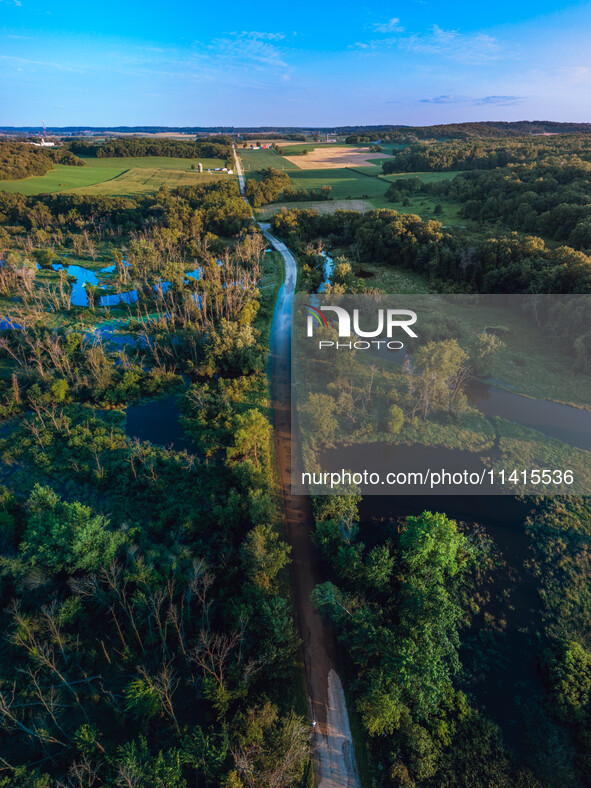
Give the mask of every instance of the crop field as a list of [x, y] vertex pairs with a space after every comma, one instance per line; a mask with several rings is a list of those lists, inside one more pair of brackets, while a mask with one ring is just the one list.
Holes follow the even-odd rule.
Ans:
[[120, 195], [142, 193], [153, 193], [163, 187], [173, 188], [181, 186], [193, 186], [199, 183], [210, 182], [234, 177], [225, 173], [205, 172], [201, 174], [193, 170], [185, 171], [176, 169], [154, 168], [131, 168], [112, 179], [92, 185], [68, 190], [67, 193], [95, 195]]
[[[251, 172], [268, 167], [287, 170], [312, 170], [341, 169], [348, 167], [366, 167], [374, 174], [381, 169], [381, 163], [391, 157], [382, 153], [372, 153], [365, 149], [355, 146], [345, 146], [341, 143], [328, 144], [308, 143], [297, 143], [287, 146], [283, 146], [284, 151], [292, 151], [294, 155], [282, 155], [271, 149], [261, 150], [239, 149], [246, 177]], [[305, 157], [296, 154], [302, 150], [310, 151]]]
[[[205, 168], [223, 167], [225, 162], [218, 159], [186, 159], [162, 157], [144, 157], [140, 158], [107, 158], [103, 159], [85, 158], [86, 166], [82, 167], [59, 165], [45, 175], [16, 181], [0, 181], [0, 190], [32, 195], [76, 190], [76, 193], [86, 193], [86, 188], [105, 184], [130, 170], [167, 170], [167, 175], [162, 178], [169, 186], [182, 185], [188, 175], [194, 178], [207, 178], [207, 172], [202, 175], [190, 169], [192, 164], [196, 165], [199, 160]], [[133, 193], [141, 183], [141, 178], [129, 178], [119, 183], [117, 189], [127, 189], [127, 191], [98, 191], [94, 190], [90, 193], [118, 194]], [[138, 191], [153, 191], [157, 189], [156, 180], [150, 188], [143, 187]]]
[[363, 262], [356, 271], [356, 275], [362, 278], [368, 287], [375, 287], [381, 289], [390, 294], [406, 294], [429, 293], [428, 279], [421, 274], [403, 268], [370, 262]]
[[383, 197], [389, 185], [388, 183], [376, 177], [369, 177], [352, 169], [344, 168], [324, 170], [302, 170], [290, 171], [290, 178], [294, 187], [299, 189], [320, 190], [324, 184], [332, 187], [331, 195], [335, 200], [350, 199], [365, 199], [375, 197]]
[[286, 158], [282, 156], [272, 149], [260, 150], [242, 149], [238, 149], [242, 160], [243, 168], [246, 178], [249, 174], [261, 169], [272, 167], [285, 170], [298, 170], [297, 166]]
[[347, 145], [343, 142], [329, 143], [321, 143], [313, 141], [303, 143], [295, 143], [291, 142], [281, 146], [287, 155], [298, 155], [304, 150], [310, 152], [316, 149], [337, 148], [349, 147], [350, 148], [360, 147], [362, 146]]
[[339, 169], [345, 167], [351, 167], [364, 166], [369, 161], [377, 159], [381, 162], [389, 158], [382, 153], [375, 153], [363, 148], [341, 146], [343, 145], [327, 145], [314, 148], [306, 156], [286, 156], [285, 158], [293, 163], [300, 169]]
[[372, 210], [375, 208], [371, 201], [363, 199], [356, 199], [332, 200], [320, 201], [297, 201], [281, 203], [275, 203], [263, 206], [257, 210], [257, 216], [264, 221], [284, 207], [289, 210], [294, 209], [313, 210], [320, 214], [330, 214], [342, 210], [365, 212]]
[[444, 172], [409, 172], [395, 173], [382, 176], [383, 180], [390, 182], [392, 182], [402, 178], [417, 178], [426, 183], [443, 181], [452, 179], [457, 175], [461, 174], [460, 171], [446, 171]]

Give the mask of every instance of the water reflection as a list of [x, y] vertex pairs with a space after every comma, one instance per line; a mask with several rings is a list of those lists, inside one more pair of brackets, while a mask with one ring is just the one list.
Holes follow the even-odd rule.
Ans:
[[324, 280], [318, 288], [318, 292], [321, 293], [325, 291], [327, 285], [331, 283], [331, 279], [334, 269], [334, 261], [332, 257], [328, 255], [325, 251], [322, 251], [321, 254], [325, 259], [323, 268]]
[[109, 266], [96, 272], [79, 265], [71, 264], [53, 263], [52, 267], [54, 271], [64, 270], [69, 277], [74, 277], [72, 284], [71, 303], [77, 306], [89, 306], [88, 296], [85, 285], [100, 286], [98, 274], [111, 272], [115, 266]]
[[469, 403], [486, 416], [504, 418], [535, 430], [543, 434], [578, 448], [591, 451], [591, 412], [570, 406], [542, 399], [536, 399], [504, 390], [473, 379], [466, 390]]
[[[101, 282], [101, 276], [113, 273], [116, 269], [115, 263], [103, 267], [97, 270], [92, 270], [81, 265], [58, 262], [51, 265], [54, 271], [65, 271], [70, 278], [70, 283], [72, 287], [71, 302], [74, 306], [89, 307], [89, 301], [86, 286], [105, 287]], [[105, 307], [113, 307], [137, 302], [139, 295], [137, 289], [129, 291], [100, 296], [98, 304]], [[157, 294], [163, 295], [170, 289], [171, 285], [170, 281], [160, 280], [152, 287]], [[199, 280], [202, 275], [202, 267], [185, 272], [185, 280], [188, 284], [189, 279]], [[131, 266], [125, 259], [122, 263], [127, 267]], [[43, 268], [37, 264], [38, 269]], [[220, 266], [221, 261], [217, 261]]]
[[172, 448], [177, 451], [186, 451], [190, 454], [197, 454], [197, 449], [190, 439], [186, 437], [180, 423], [177, 401], [177, 395], [172, 395], [162, 399], [150, 401], [135, 405], [129, 405], [126, 410], [126, 423], [125, 428], [128, 436], [159, 445]]
[[[547, 436], [584, 450], [591, 451], [591, 411], [543, 399], [538, 399], [504, 389], [477, 379], [471, 378], [466, 386], [465, 391], [469, 404], [488, 418], [502, 418], [535, 430]], [[371, 350], [370, 354], [374, 357], [402, 366], [408, 356], [406, 347], [399, 351], [391, 351], [384, 348]]]

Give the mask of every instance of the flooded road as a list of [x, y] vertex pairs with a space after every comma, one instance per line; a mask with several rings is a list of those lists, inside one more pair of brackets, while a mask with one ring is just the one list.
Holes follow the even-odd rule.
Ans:
[[291, 328], [293, 299], [297, 278], [297, 263], [290, 251], [283, 243], [270, 234], [268, 225], [260, 224], [265, 236], [285, 260], [285, 280], [278, 295], [271, 331], [269, 373], [273, 406], [276, 449], [283, 499], [287, 539], [291, 547], [292, 574], [299, 630], [302, 641], [307, 691], [311, 716], [314, 723], [315, 771], [318, 788], [360, 788], [359, 779], [345, 698], [338, 672], [337, 645], [333, 630], [317, 615], [310, 597], [315, 586], [324, 581], [321, 558], [312, 541], [313, 521], [310, 500], [307, 496], [292, 496], [291, 488], [292, 459], [291, 384]]
[[334, 267], [334, 262], [333, 258], [324, 251], [322, 251], [321, 254], [324, 258], [323, 275], [323, 281], [319, 287], [317, 292], [321, 293], [325, 291], [328, 284], [331, 284]]

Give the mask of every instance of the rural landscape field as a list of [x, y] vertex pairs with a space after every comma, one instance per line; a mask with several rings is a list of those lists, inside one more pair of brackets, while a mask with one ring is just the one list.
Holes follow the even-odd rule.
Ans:
[[591, 97], [588, 60], [591, 7], [588, 3], [408, 3], [390, 11], [381, 5], [207, 6], [185, 3], [35, 4], [4, 0], [0, 11], [0, 788], [591, 788]]
[[[43, 176], [4, 182], [2, 186], [5, 191], [30, 195], [61, 192], [72, 192], [82, 194], [112, 194], [121, 195], [130, 193], [155, 192], [161, 187], [170, 186], [192, 185], [208, 180], [213, 180], [220, 175], [213, 173], [196, 173], [197, 161], [160, 157], [148, 157], [146, 158], [134, 158], [131, 162], [119, 159], [81, 159], [86, 162], [84, 168], [75, 168], [57, 164], [55, 168]], [[224, 161], [217, 159], [204, 159], [200, 161], [205, 170], [223, 167]], [[195, 169], [191, 170], [191, 163]]]

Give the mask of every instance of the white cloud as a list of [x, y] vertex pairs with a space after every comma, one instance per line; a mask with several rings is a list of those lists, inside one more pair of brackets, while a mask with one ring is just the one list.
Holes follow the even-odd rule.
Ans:
[[389, 35], [364, 41], [358, 41], [348, 47], [369, 54], [377, 54], [397, 46], [404, 51], [433, 56], [467, 65], [484, 65], [501, 59], [505, 54], [499, 40], [487, 33], [462, 33], [457, 30], [447, 30], [435, 25], [426, 33], [407, 33], [398, 25], [399, 21], [396, 17], [387, 22], [370, 26], [372, 30]]
[[353, 49], [368, 53], [379, 53], [380, 51], [384, 51], [391, 48], [399, 43], [399, 39], [395, 37], [389, 37], [387, 38], [374, 39], [366, 41], [359, 41], [349, 46], [349, 49]]
[[499, 59], [503, 56], [503, 49], [497, 38], [485, 33], [462, 33], [457, 30], [446, 30], [434, 24], [429, 34], [413, 34], [404, 38], [401, 43], [404, 48], [414, 52], [443, 57], [468, 65], [486, 64]]
[[405, 29], [400, 25], [400, 18], [391, 18], [391, 19], [381, 23], [375, 23], [370, 27], [377, 32], [384, 33], [401, 32]]
[[473, 97], [458, 95], [443, 94], [435, 97], [420, 99], [420, 103], [434, 104], [438, 105], [447, 104], [468, 104], [476, 106], [509, 106], [521, 103], [525, 100], [523, 97], [512, 95], [491, 95], [483, 97]]
[[258, 68], [287, 68], [284, 52], [275, 42], [282, 40], [285, 36], [281, 33], [264, 33], [256, 31], [243, 31], [239, 33], [229, 33], [224, 37], [213, 40], [207, 48], [215, 53], [215, 58], [221, 62]]

